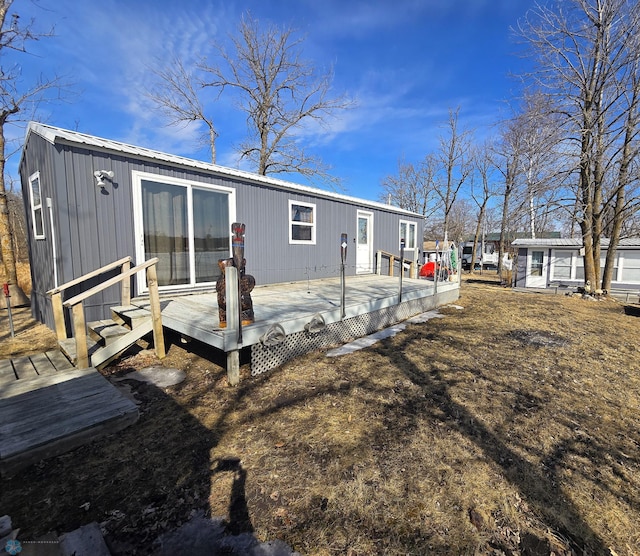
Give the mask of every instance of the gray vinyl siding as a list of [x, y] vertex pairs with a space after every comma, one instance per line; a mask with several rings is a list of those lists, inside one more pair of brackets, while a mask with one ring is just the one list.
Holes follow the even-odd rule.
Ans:
[[[162, 163], [158, 160], [140, 159], [126, 153], [116, 153], [62, 141], [53, 144], [36, 133], [31, 133], [25, 146], [21, 166], [22, 183], [30, 230], [32, 225], [29, 201], [28, 177], [36, 171], [40, 171], [46, 240], [34, 240], [32, 232], [29, 239], [33, 281], [32, 304], [34, 317], [53, 327], [51, 307], [45, 292], [54, 287], [51, 232], [51, 224], [45, 198], [52, 198], [56, 236], [58, 284], [62, 284], [126, 256], [136, 259], [132, 175], [136, 171], [198, 183], [233, 188], [236, 196], [235, 220], [246, 224], [246, 248], [247, 272], [254, 276], [258, 285], [322, 278], [340, 275], [340, 234], [348, 234], [347, 274], [355, 275], [357, 216], [358, 209], [373, 213], [373, 253], [380, 250], [399, 254], [399, 220], [415, 221], [417, 225], [417, 244], [421, 245], [423, 222], [421, 217], [359, 202], [325, 197], [282, 187], [188, 167]], [[316, 245], [289, 245], [289, 200], [316, 204]], [[85, 302], [86, 320], [90, 321], [109, 317], [109, 307], [120, 303], [119, 288], [115, 286], [92, 297]], [[102, 190], [97, 187], [93, 174], [94, 170], [112, 170], [115, 178]], [[81, 290], [67, 291], [67, 299]], [[420, 255], [417, 250], [412, 256], [416, 261]], [[134, 280], [132, 294], [138, 294]]]

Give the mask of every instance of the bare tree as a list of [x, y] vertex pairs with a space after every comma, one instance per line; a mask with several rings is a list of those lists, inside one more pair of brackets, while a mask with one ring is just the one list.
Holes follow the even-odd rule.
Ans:
[[295, 172], [308, 176], [314, 176], [331, 181], [335, 181], [322, 161], [308, 153], [298, 135], [306, 124], [325, 125], [328, 117], [337, 111], [351, 106], [351, 102], [343, 97], [331, 98], [330, 93], [332, 78], [331, 72], [319, 76], [313, 65], [302, 59], [302, 39], [295, 36], [292, 28], [281, 28], [271, 25], [261, 30], [258, 21], [247, 14], [241, 21], [237, 36], [231, 36], [233, 52], [229, 53], [219, 45], [216, 46], [220, 64], [210, 65], [203, 63], [200, 68], [206, 73], [204, 86], [216, 88], [222, 94], [227, 88], [238, 93], [238, 106], [246, 115], [250, 137], [239, 149], [241, 157], [252, 161], [260, 175]]
[[33, 29], [33, 21], [23, 26], [17, 13], [10, 13], [14, 0], [0, 0], [0, 58], [2, 62], [0, 69], [0, 244], [2, 257], [14, 304], [24, 304], [28, 301], [18, 286], [15, 256], [13, 251], [14, 243], [9, 213], [8, 198], [5, 183], [5, 169], [7, 157], [7, 147], [5, 137], [5, 126], [9, 121], [16, 120], [21, 112], [27, 112], [44, 100], [47, 93], [51, 91], [58, 91], [58, 79], [47, 80], [42, 78], [27, 86], [21, 81], [20, 66], [7, 60], [8, 52], [27, 53], [26, 45], [30, 42], [52, 34], [38, 34]]
[[[638, 63], [640, 55], [640, 5], [630, 0], [566, 0], [551, 7], [539, 5], [520, 26], [520, 33], [528, 41], [537, 57], [537, 70], [531, 77], [555, 100], [556, 112], [562, 116], [562, 129], [568, 141], [565, 150], [578, 156], [575, 171], [577, 184], [578, 218], [585, 249], [584, 261], [585, 279], [597, 290], [610, 284], [605, 271], [605, 283], [601, 282], [600, 256], [605, 216], [613, 205], [625, 206], [625, 191], [630, 185], [631, 173], [622, 171], [637, 154], [637, 102], [633, 101], [633, 91], [637, 85]], [[615, 251], [616, 240], [615, 236], [610, 244], [610, 250]], [[615, 226], [610, 229], [617, 235], [620, 228]]]
[[462, 186], [467, 182], [473, 169], [473, 162], [470, 155], [471, 145], [471, 132], [467, 130], [459, 130], [458, 123], [459, 109], [449, 111], [449, 119], [446, 133], [440, 137], [440, 147], [437, 155], [439, 160], [440, 172], [436, 178], [434, 191], [441, 201], [443, 212], [444, 238], [448, 238], [450, 215]]
[[524, 149], [522, 131], [518, 118], [516, 117], [503, 123], [499, 133], [499, 137], [494, 146], [494, 158], [497, 170], [502, 174], [503, 184], [501, 194], [502, 200], [500, 224], [500, 233], [498, 267], [498, 274], [502, 273], [502, 262], [508, 236], [511, 211], [512, 199], [517, 193], [520, 184], [519, 180], [521, 175], [522, 165], [522, 153]]
[[398, 163], [398, 170], [396, 174], [387, 176], [381, 182], [383, 192], [380, 198], [383, 202], [391, 203], [401, 208], [427, 216], [434, 210], [433, 203], [435, 160], [433, 155], [427, 155], [421, 164], [416, 166], [401, 159]]
[[203, 83], [200, 77], [192, 70], [187, 69], [181, 60], [174, 57], [168, 66], [163, 69], [151, 68], [157, 79], [153, 87], [147, 91], [147, 95], [160, 111], [166, 116], [168, 125], [188, 125], [195, 122], [202, 122], [207, 128], [202, 142], [209, 145], [212, 163], [216, 164], [216, 141], [218, 133], [214, 124], [213, 116], [208, 113], [201, 98]]
[[475, 174], [480, 183], [479, 186], [475, 186], [475, 180], [472, 181], [471, 188], [471, 198], [478, 208], [478, 212], [472, 250], [471, 268], [472, 272], [474, 268], [475, 257], [482, 228], [485, 223], [485, 219], [488, 205], [491, 198], [497, 195], [497, 187], [494, 178], [494, 174], [496, 170], [493, 154], [493, 148], [489, 142], [486, 142], [475, 149], [473, 160], [475, 168]]

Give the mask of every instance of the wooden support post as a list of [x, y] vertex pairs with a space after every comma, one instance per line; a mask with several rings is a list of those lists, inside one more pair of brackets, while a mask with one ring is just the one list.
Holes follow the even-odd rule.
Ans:
[[394, 273], [394, 264], [395, 258], [392, 254], [389, 258], [389, 271], [388, 276], [393, 277]]
[[416, 264], [413, 260], [410, 264], [410, 278], [415, 279], [417, 278], [416, 268]]
[[160, 301], [159, 296], [157, 275], [155, 263], [147, 268], [147, 283], [149, 291], [150, 305], [153, 331], [154, 345], [156, 356], [161, 359], [165, 357], [166, 353], [163, 332]]
[[54, 293], [51, 297], [55, 329], [58, 341], [64, 340], [68, 338], [66, 330], [62, 297], [62, 291]]
[[[121, 282], [121, 306], [129, 306], [131, 301], [131, 294], [130, 289], [131, 277], [126, 277]], [[121, 273], [124, 274], [130, 270], [131, 266], [130, 260], [127, 260], [122, 264], [121, 269]]]
[[377, 251], [376, 254], [376, 273], [377, 275], [381, 275], [381, 269], [383, 256], [381, 251]]
[[235, 334], [235, 349], [231, 350], [227, 352], [227, 373], [228, 383], [232, 386], [236, 385], [240, 382], [239, 369], [239, 350], [240, 346], [238, 340], [240, 321], [240, 303], [238, 287], [238, 269], [232, 266], [225, 267], [225, 284], [227, 327], [230, 334]]
[[80, 369], [89, 368], [89, 361], [87, 339], [87, 335], [84, 311], [82, 301], [72, 307], [74, 334], [76, 346], [76, 367]]

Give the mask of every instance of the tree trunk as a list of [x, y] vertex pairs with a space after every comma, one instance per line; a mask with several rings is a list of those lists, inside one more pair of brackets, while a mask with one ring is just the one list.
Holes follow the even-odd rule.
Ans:
[[5, 269], [7, 279], [10, 284], [17, 284], [17, 274], [15, 258], [13, 250], [13, 235], [10, 223], [9, 215], [8, 198], [4, 181], [5, 159], [4, 155], [5, 149], [5, 141], [2, 127], [0, 127], [0, 234], [1, 254]]
[[626, 196], [624, 187], [620, 187], [617, 192], [616, 197], [616, 201], [612, 226], [612, 230], [606, 257], [601, 289], [607, 292], [611, 291], [611, 284], [613, 276], [613, 272], [615, 265], [615, 259], [617, 248], [619, 243], [622, 226], [624, 219], [623, 215]]

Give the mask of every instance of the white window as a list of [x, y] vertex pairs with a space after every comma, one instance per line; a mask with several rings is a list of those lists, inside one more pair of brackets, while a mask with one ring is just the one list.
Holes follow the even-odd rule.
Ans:
[[405, 221], [401, 220], [399, 229], [400, 241], [405, 240], [405, 250], [416, 250], [417, 232], [417, 225], [415, 222]]
[[625, 251], [623, 254], [623, 260], [622, 277], [620, 281], [625, 282], [640, 283], [640, 251]]
[[289, 244], [316, 244], [316, 205], [297, 201], [289, 201]]
[[568, 280], [572, 279], [572, 256], [574, 253], [570, 251], [554, 251], [552, 259], [552, 280]]
[[39, 171], [30, 176], [29, 180], [30, 188], [30, 200], [32, 219], [33, 230], [35, 239], [45, 239], [43, 219], [43, 214]]
[[[231, 256], [231, 224], [235, 218], [235, 193], [233, 189], [164, 176], [133, 171], [135, 228], [137, 240], [137, 260], [141, 261], [156, 257], [160, 260], [157, 265], [158, 285], [164, 289], [192, 287], [215, 282], [220, 273], [217, 261]], [[139, 291], [146, 291], [145, 273], [138, 273]]]

